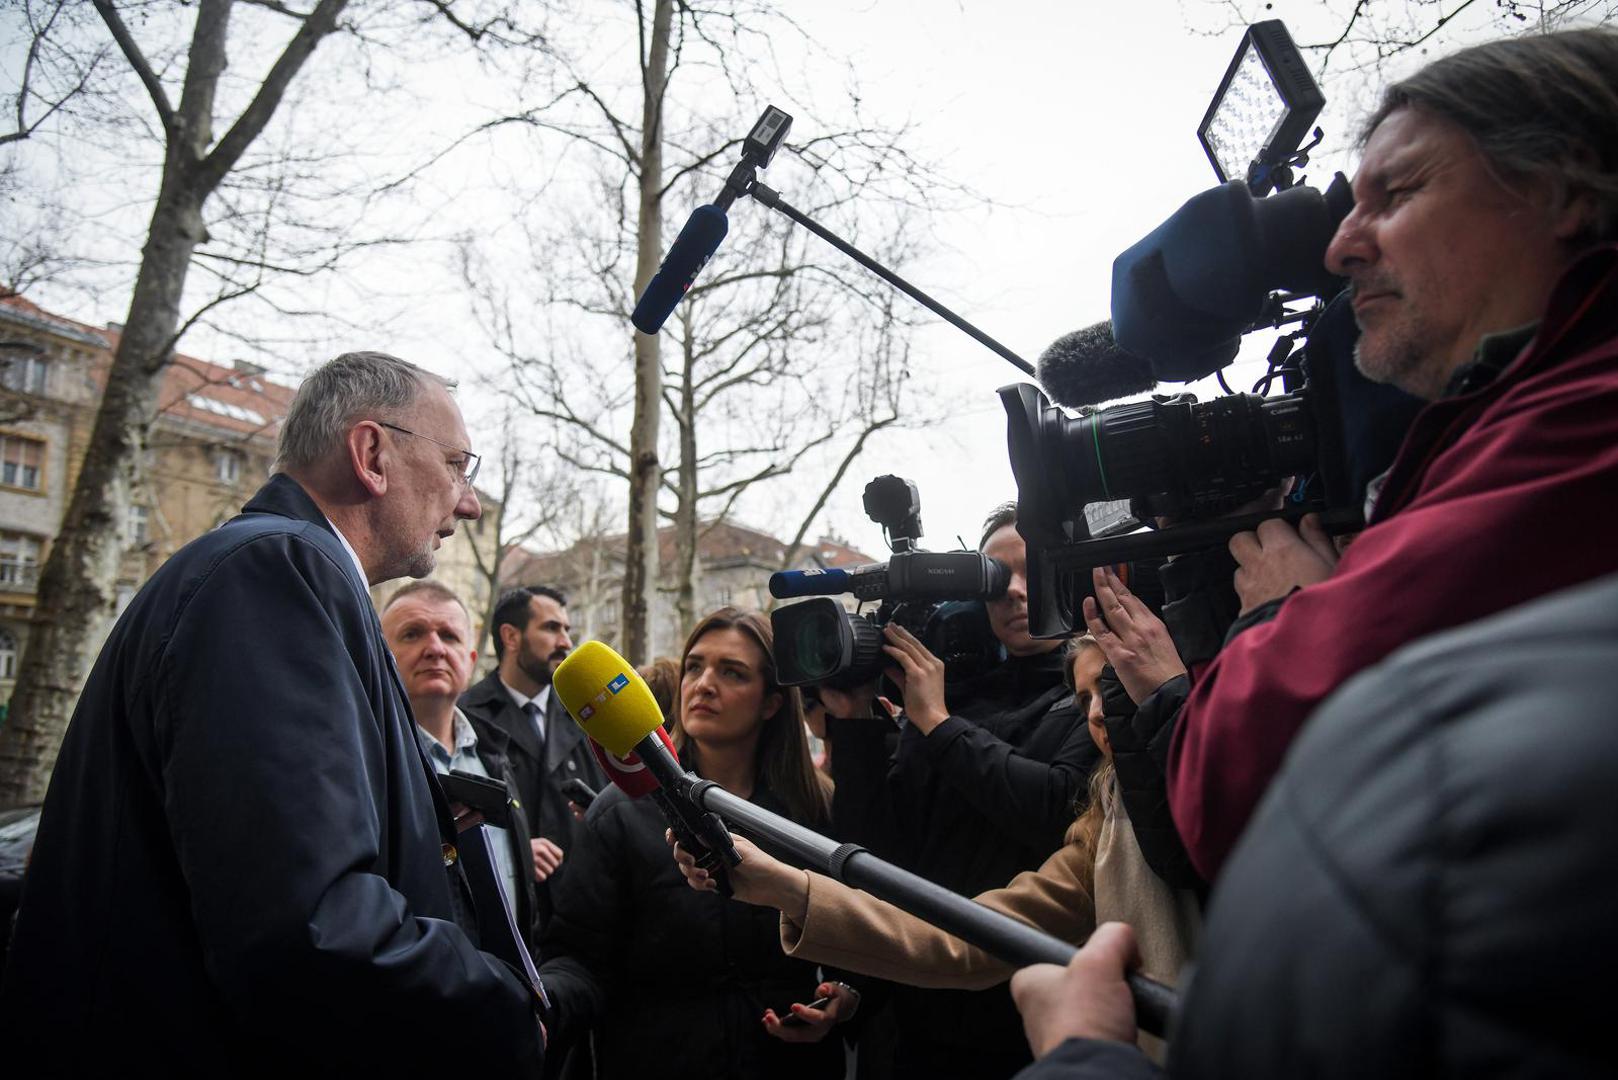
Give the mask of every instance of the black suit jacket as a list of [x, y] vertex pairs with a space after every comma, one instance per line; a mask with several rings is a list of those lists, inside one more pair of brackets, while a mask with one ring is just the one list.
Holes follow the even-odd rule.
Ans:
[[[548, 700], [545, 743], [542, 749], [527, 714], [518, 708], [494, 671], [463, 694], [459, 703], [481, 740], [488, 739], [506, 757], [517, 783], [520, 798], [534, 837], [546, 837], [561, 847], [565, 855], [572, 849], [579, 832], [579, 824], [574, 818], [559, 785], [569, 779], [579, 778], [600, 793], [606, 782], [582, 732], [561, 705], [553, 690]], [[549, 916], [551, 895], [568, 870], [566, 858], [547, 882], [540, 883], [537, 896], [541, 924]]]
[[[132, 1053], [166, 1075], [326, 1075], [340, 1070], [410, 1075], [466, 1066], [470, 1049], [482, 1075], [535, 1075], [542, 1056], [530, 992], [510, 968], [477, 948], [455, 919], [465, 880], [444, 856], [455, 826], [414, 733], [414, 722], [363, 580], [319, 509], [294, 480], [278, 475], [233, 520], [182, 548], [145, 585], [112, 631], [83, 690], [58, 758], [23, 890], [16, 935], [0, 991], [0, 1021], [11, 1034], [8, 1065], [19, 1075], [105, 1075], [126, 1068]], [[452, 1040], [423, 1039], [433, 1029], [476, 1034]]]

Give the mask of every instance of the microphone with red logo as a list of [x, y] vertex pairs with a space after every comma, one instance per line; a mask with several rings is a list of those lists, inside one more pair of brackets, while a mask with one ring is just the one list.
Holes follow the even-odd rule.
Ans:
[[662, 726], [663, 716], [649, 687], [630, 664], [606, 644], [593, 640], [577, 647], [556, 669], [552, 682], [555, 695], [590, 739], [591, 748], [607, 777], [633, 799], [649, 795], [656, 801], [680, 844], [696, 856], [698, 865], [713, 875], [723, 896], [731, 895], [726, 867], [738, 864], [741, 859], [719, 815], [699, 809], [688, 793], [697, 780], [678, 763], [670, 737]]

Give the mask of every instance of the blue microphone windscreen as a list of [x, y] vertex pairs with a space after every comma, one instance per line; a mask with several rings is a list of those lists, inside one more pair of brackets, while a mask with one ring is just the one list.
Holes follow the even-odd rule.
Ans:
[[728, 219], [724, 211], [713, 205], [704, 205], [696, 209], [681, 231], [656, 274], [645, 288], [632, 314], [632, 324], [645, 334], [656, 334], [688, 290], [697, 274], [722, 241], [728, 230]]
[[849, 575], [844, 569], [828, 568], [820, 570], [800, 571], [780, 571], [771, 575], [768, 586], [771, 597], [781, 599], [839, 594], [847, 590]]

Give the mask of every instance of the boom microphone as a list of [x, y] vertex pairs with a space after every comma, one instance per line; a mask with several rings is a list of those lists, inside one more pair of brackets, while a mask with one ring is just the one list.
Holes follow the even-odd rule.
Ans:
[[1151, 390], [1158, 384], [1150, 361], [1119, 346], [1115, 340], [1111, 321], [1107, 320], [1061, 336], [1040, 355], [1036, 367], [1036, 378], [1051, 399], [1058, 404], [1074, 408], [1117, 399]]
[[712, 204], [698, 207], [682, 229], [657, 272], [645, 288], [632, 314], [632, 323], [641, 333], [656, 334], [692, 285], [696, 276], [718, 247], [728, 230], [728, 218], [724, 210]]

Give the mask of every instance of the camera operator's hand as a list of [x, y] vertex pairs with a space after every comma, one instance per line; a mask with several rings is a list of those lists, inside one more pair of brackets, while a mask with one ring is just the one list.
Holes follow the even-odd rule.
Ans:
[[1321, 525], [1318, 515], [1311, 514], [1303, 517], [1298, 530], [1282, 519], [1271, 519], [1260, 524], [1255, 532], [1239, 533], [1229, 541], [1229, 551], [1238, 564], [1234, 584], [1244, 614], [1267, 602], [1287, 596], [1294, 589], [1323, 581], [1331, 575], [1338, 561], [1338, 549]]
[[909, 631], [892, 622], [883, 628], [887, 643], [883, 650], [899, 664], [898, 670], [888, 673], [903, 691], [904, 711], [909, 719], [925, 736], [950, 716], [945, 699], [945, 664], [933, 654]]
[[876, 697], [877, 683], [873, 682], [848, 689], [839, 689], [824, 685], [817, 687], [818, 694], [828, 716], [843, 719], [863, 719], [872, 715], [872, 707]]
[[1165, 683], [1187, 671], [1163, 622], [1129, 591], [1120, 578], [1110, 567], [1098, 567], [1092, 570], [1095, 597], [1086, 597], [1083, 603], [1084, 618], [1088, 628], [1113, 668], [1130, 699], [1138, 705]]

